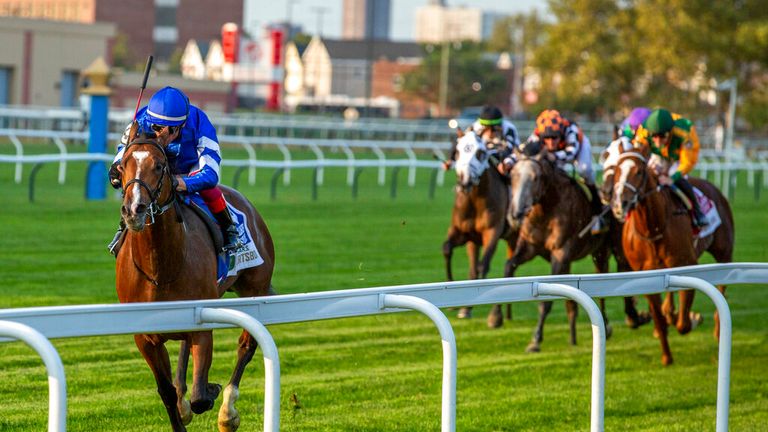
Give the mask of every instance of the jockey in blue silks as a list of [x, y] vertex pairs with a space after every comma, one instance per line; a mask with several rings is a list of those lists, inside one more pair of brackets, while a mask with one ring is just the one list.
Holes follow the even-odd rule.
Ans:
[[[177, 190], [189, 193], [199, 193], [213, 214], [220, 226], [224, 235], [225, 249], [230, 250], [237, 249], [239, 241], [237, 229], [233, 222], [222, 192], [218, 187], [220, 173], [221, 155], [215, 128], [202, 110], [190, 104], [186, 95], [180, 90], [173, 87], [165, 87], [154, 94], [146, 107], [139, 110], [136, 117], [140, 130], [146, 132], [159, 132], [168, 127], [170, 140], [166, 148], [169, 166], [178, 183]], [[127, 145], [131, 126], [129, 123], [123, 135], [110, 172], [110, 181], [115, 188], [121, 187], [120, 175], [117, 169]], [[112, 252], [121, 234], [122, 226], [109, 248]]]

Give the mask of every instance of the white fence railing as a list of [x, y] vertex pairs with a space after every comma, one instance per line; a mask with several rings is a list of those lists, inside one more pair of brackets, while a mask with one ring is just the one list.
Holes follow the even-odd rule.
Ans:
[[[357, 169], [375, 167], [378, 173], [378, 185], [384, 185], [386, 181], [386, 168], [395, 166], [408, 168], [408, 185], [414, 186], [417, 168], [439, 168], [437, 161], [420, 159], [418, 155], [430, 154], [434, 159], [445, 160], [450, 149], [450, 142], [422, 141], [326, 139], [279, 137], [252, 137], [228, 135], [219, 135], [220, 143], [237, 145], [243, 148], [248, 156], [245, 160], [225, 159], [223, 164], [239, 167], [248, 171], [248, 184], [255, 185], [257, 168], [281, 168], [285, 185], [291, 184], [291, 168], [313, 168], [317, 170], [315, 181], [322, 186], [326, 167], [347, 167], [347, 184], [353, 185]], [[759, 199], [760, 187], [768, 187], [768, 151], [758, 152], [748, 158], [743, 151], [728, 155], [723, 152], [703, 149], [696, 169], [699, 176], [706, 178], [710, 173], [714, 173], [714, 181], [728, 196], [737, 185], [738, 176], [732, 174], [746, 170], [748, 186], [755, 189], [755, 198]], [[60, 159], [46, 162], [59, 162], [59, 183], [64, 183], [66, 178], [66, 161], [83, 159], [69, 159], [65, 141], [88, 142], [88, 132], [69, 132], [45, 130], [0, 129], [0, 142], [4, 137], [14, 145], [16, 159], [9, 155], [0, 155], [0, 162], [15, 163], [15, 181], [21, 184], [23, 173], [23, 164], [33, 159], [25, 159], [22, 138], [54, 142], [59, 151]], [[275, 146], [283, 156], [283, 164], [271, 161], [267, 163], [258, 160], [257, 149], [264, 146]], [[316, 160], [295, 161], [291, 152], [301, 148], [310, 149]], [[376, 155], [376, 163], [369, 160], [355, 160], [360, 150]], [[602, 149], [595, 145], [593, 166], [599, 171], [601, 166], [596, 162]], [[445, 173], [438, 169], [435, 179], [437, 185], [443, 185]], [[108, 138], [114, 143], [119, 140], [121, 134], [111, 133]], [[330, 153], [343, 153], [344, 159], [326, 156]], [[405, 157], [392, 157], [393, 152], [402, 153]], [[758, 174], [762, 177], [761, 181], [756, 180]], [[43, 162], [38, 159], [35, 163]]]
[[455, 430], [456, 355], [455, 340], [449, 322], [437, 308], [550, 299], [564, 297], [573, 299], [586, 309], [593, 325], [593, 348], [591, 398], [591, 431], [602, 431], [604, 426], [605, 334], [602, 316], [590, 297], [628, 296], [688, 289], [699, 289], [713, 300], [720, 316], [721, 328], [719, 350], [716, 431], [728, 430], [728, 408], [731, 342], [731, 320], [727, 302], [712, 284], [768, 283], [768, 263], [732, 263], [695, 266], [642, 272], [584, 275], [563, 275], [423, 284], [275, 296], [244, 299], [230, 299], [178, 302], [25, 308], [0, 310], [0, 342], [13, 338], [24, 340], [41, 354], [49, 371], [49, 431], [64, 431], [66, 427], [66, 388], [61, 360], [47, 339], [54, 338], [218, 329], [234, 325], [244, 327], [256, 337], [263, 351], [265, 362], [265, 400], [264, 431], [273, 431], [279, 429], [279, 361], [276, 347], [264, 325], [339, 318], [394, 312], [410, 309], [424, 313], [434, 321], [440, 333], [443, 347], [442, 431]]

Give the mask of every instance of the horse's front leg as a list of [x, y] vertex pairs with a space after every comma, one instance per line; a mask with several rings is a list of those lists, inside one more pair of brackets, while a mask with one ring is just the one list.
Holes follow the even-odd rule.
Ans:
[[208, 383], [208, 374], [212, 360], [213, 341], [212, 332], [209, 331], [205, 332], [196, 332], [192, 333], [191, 342], [192, 345], [191, 350], [194, 364], [193, 381], [191, 396], [191, 409], [197, 415], [213, 408], [215, 400], [221, 390], [221, 386], [218, 384]]
[[[553, 251], [553, 255], [551, 259], [551, 273], [554, 275], [570, 273], [570, 265], [571, 261], [568, 255], [562, 250]], [[569, 323], [570, 337], [569, 341], [571, 345], [577, 345], [577, 340], [576, 323], [578, 315], [578, 306], [576, 302], [572, 300], [566, 300], [565, 306]]]
[[186, 378], [188, 367], [188, 363], [190, 351], [190, 343], [188, 339], [185, 339], [181, 341], [174, 384], [175, 385], [178, 399], [177, 407], [181, 416], [184, 425], [188, 425], [192, 421], [193, 417], [189, 400], [185, 399], [185, 396], [187, 391]]
[[185, 432], [186, 430], [180, 414], [177, 407], [178, 399], [177, 393], [171, 379], [172, 373], [168, 353], [164, 345], [164, 341], [157, 335], [134, 335], [135, 342], [139, 350], [152, 371], [156, 381], [158, 392], [169, 416], [170, 422], [174, 432]]
[[223, 399], [221, 407], [218, 414], [218, 426], [220, 432], [233, 432], [237, 430], [240, 424], [240, 417], [235, 405], [239, 395], [239, 386], [246, 366], [252, 359], [257, 347], [257, 342], [247, 331], [243, 331], [238, 342], [238, 356], [236, 365], [230, 380], [223, 393]]
[[[466, 242], [466, 249], [468, 257], [469, 263], [469, 278], [473, 280], [478, 278], [478, 257], [479, 251], [477, 243], [473, 241]], [[459, 319], [471, 318], [472, 314], [472, 306], [466, 306], [459, 309], [457, 316]]]
[[667, 322], [661, 311], [661, 298], [660, 294], [645, 295], [649, 303], [649, 308], [654, 324], [654, 332], [658, 337], [661, 344], [662, 354], [662, 364], [666, 366], [673, 363], [673, 359], [669, 345], [667, 335]]
[[[478, 267], [478, 271], [480, 279], [485, 279], [490, 271], [490, 264], [498, 244], [498, 241], [501, 234], [501, 228], [494, 228], [496, 229], [486, 230], [483, 234], [483, 254]], [[500, 328], [503, 324], [503, 316], [500, 305], [494, 305], [490, 311], [486, 321], [489, 328]]]
[[695, 294], [695, 290], [684, 290], [679, 292], [680, 298], [680, 308], [677, 319], [676, 327], [679, 334], [683, 335], [688, 333], [700, 325], [702, 321], [702, 317], [700, 313], [694, 313], [691, 311]]

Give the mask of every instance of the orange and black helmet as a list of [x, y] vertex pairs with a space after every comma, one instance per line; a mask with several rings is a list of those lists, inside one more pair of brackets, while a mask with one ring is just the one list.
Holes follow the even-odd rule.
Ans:
[[536, 124], [536, 133], [542, 138], [555, 138], [563, 136], [566, 126], [565, 121], [557, 110], [550, 109], [544, 111], [537, 117]]

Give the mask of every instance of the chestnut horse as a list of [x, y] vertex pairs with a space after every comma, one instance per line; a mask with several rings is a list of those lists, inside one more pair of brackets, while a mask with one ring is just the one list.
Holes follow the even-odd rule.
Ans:
[[[483, 143], [482, 139], [471, 130], [465, 133], [458, 129], [459, 138], [456, 145], [455, 169], [457, 174], [456, 194], [447, 238], [442, 247], [445, 260], [447, 277], [449, 281], [453, 280], [451, 261], [453, 249], [466, 243], [469, 262], [469, 279], [484, 279], [489, 272], [491, 260], [500, 239], [504, 239], [507, 243], [508, 257], [517, 235], [507, 225], [505, 216], [509, 200], [509, 190], [507, 181], [495, 168], [494, 158]], [[469, 317], [472, 308], [462, 308], [458, 317]], [[483, 251], [482, 258], [478, 261], [480, 246]]]
[[[118, 297], [121, 303], [184, 300], [213, 299], [221, 297], [226, 290], [234, 291], [241, 296], [263, 296], [271, 293], [271, 279], [274, 267], [274, 248], [270, 234], [262, 218], [246, 198], [232, 189], [221, 187], [228, 202], [247, 216], [249, 230], [264, 261], [261, 265], [246, 269], [217, 284], [217, 259], [212, 239], [203, 220], [189, 208], [179, 204], [175, 183], [164, 149], [168, 141], [168, 134], [137, 134], [138, 125], [134, 121], [121, 163], [123, 199], [121, 214], [128, 229], [124, 243], [117, 256], [116, 283]], [[139, 334], [134, 336], [135, 343], [151, 369], [174, 431], [185, 431], [193, 412], [198, 414], [211, 409], [221, 389], [220, 385], [207, 382], [212, 358], [213, 340], [211, 331], [164, 334]], [[236, 366], [225, 392], [219, 415], [219, 431], [235, 431], [239, 425], [239, 416], [234, 406], [238, 393], [238, 387], [246, 365], [253, 357], [258, 343], [244, 330], [240, 337]], [[181, 340], [177, 370], [174, 380], [165, 341]], [[189, 401], [185, 400], [187, 367], [191, 349], [194, 364], [192, 389]]]
[[[734, 234], [734, 226], [732, 212], [726, 199], [715, 186], [705, 180], [691, 178], [689, 182], [712, 200], [721, 218], [721, 225], [706, 237], [700, 238], [692, 232], [692, 220], [688, 212], [669, 188], [660, 187], [656, 175], [646, 164], [650, 152], [647, 147], [628, 151], [620, 146], [614, 174], [614, 184], [611, 203], [614, 218], [624, 223], [622, 242], [627, 259], [633, 270], [650, 270], [697, 264], [697, 258], [706, 250], [720, 263], [732, 261]], [[662, 364], [669, 366], [673, 361], [667, 338], [667, 325], [673, 323], [675, 314], [673, 296], [668, 295], [662, 307], [660, 294], [647, 295], [656, 333], [659, 338], [662, 350]], [[689, 314], [694, 297], [694, 290], [680, 291], [680, 307], [675, 325], [680, 334], [686, 334], [701, 322], [700, 315]], [[715, 314], [715, 337], [719, 337], [719, 319]], [[719, 290], [724, 293], [725, 287], [719, 285]]]
[[[550, 262], [552, 274], [568, 274], [573, 261], [591, 255], [598, 272], [608, 272], [610, 253], [609, 236], [605, 234], [580, 236], [576, 234], [589, 224], [593, 216], [590, 201], [569, 176], [548, 159], [548, 151], [539, 143], [528, 143], [518, 155], [518, 159], [511, 171], [511, 200], [507, 216], [512, 229], [519, 229], [519, 235], [514, 252], [506, 264], [506, 272], [512, 275], [520, 265], [540, 256]], [[539, 303], [539, 318], [530, 343], [525, 349], [529, 352], [538, 352], [543, 338], [543, 326], [552, 306], [552, 300]], [[576, 345], [576, 321], [578, 310], [575, 301], [567, 300], [566, 307], [570, 328], [570, 344]], [[606, 325], [606, 336], [612, 332], [605, 312], [604, 300], [600, 299], [601, 308]], [[499, 313], [495, 307], [493, 312]]]

